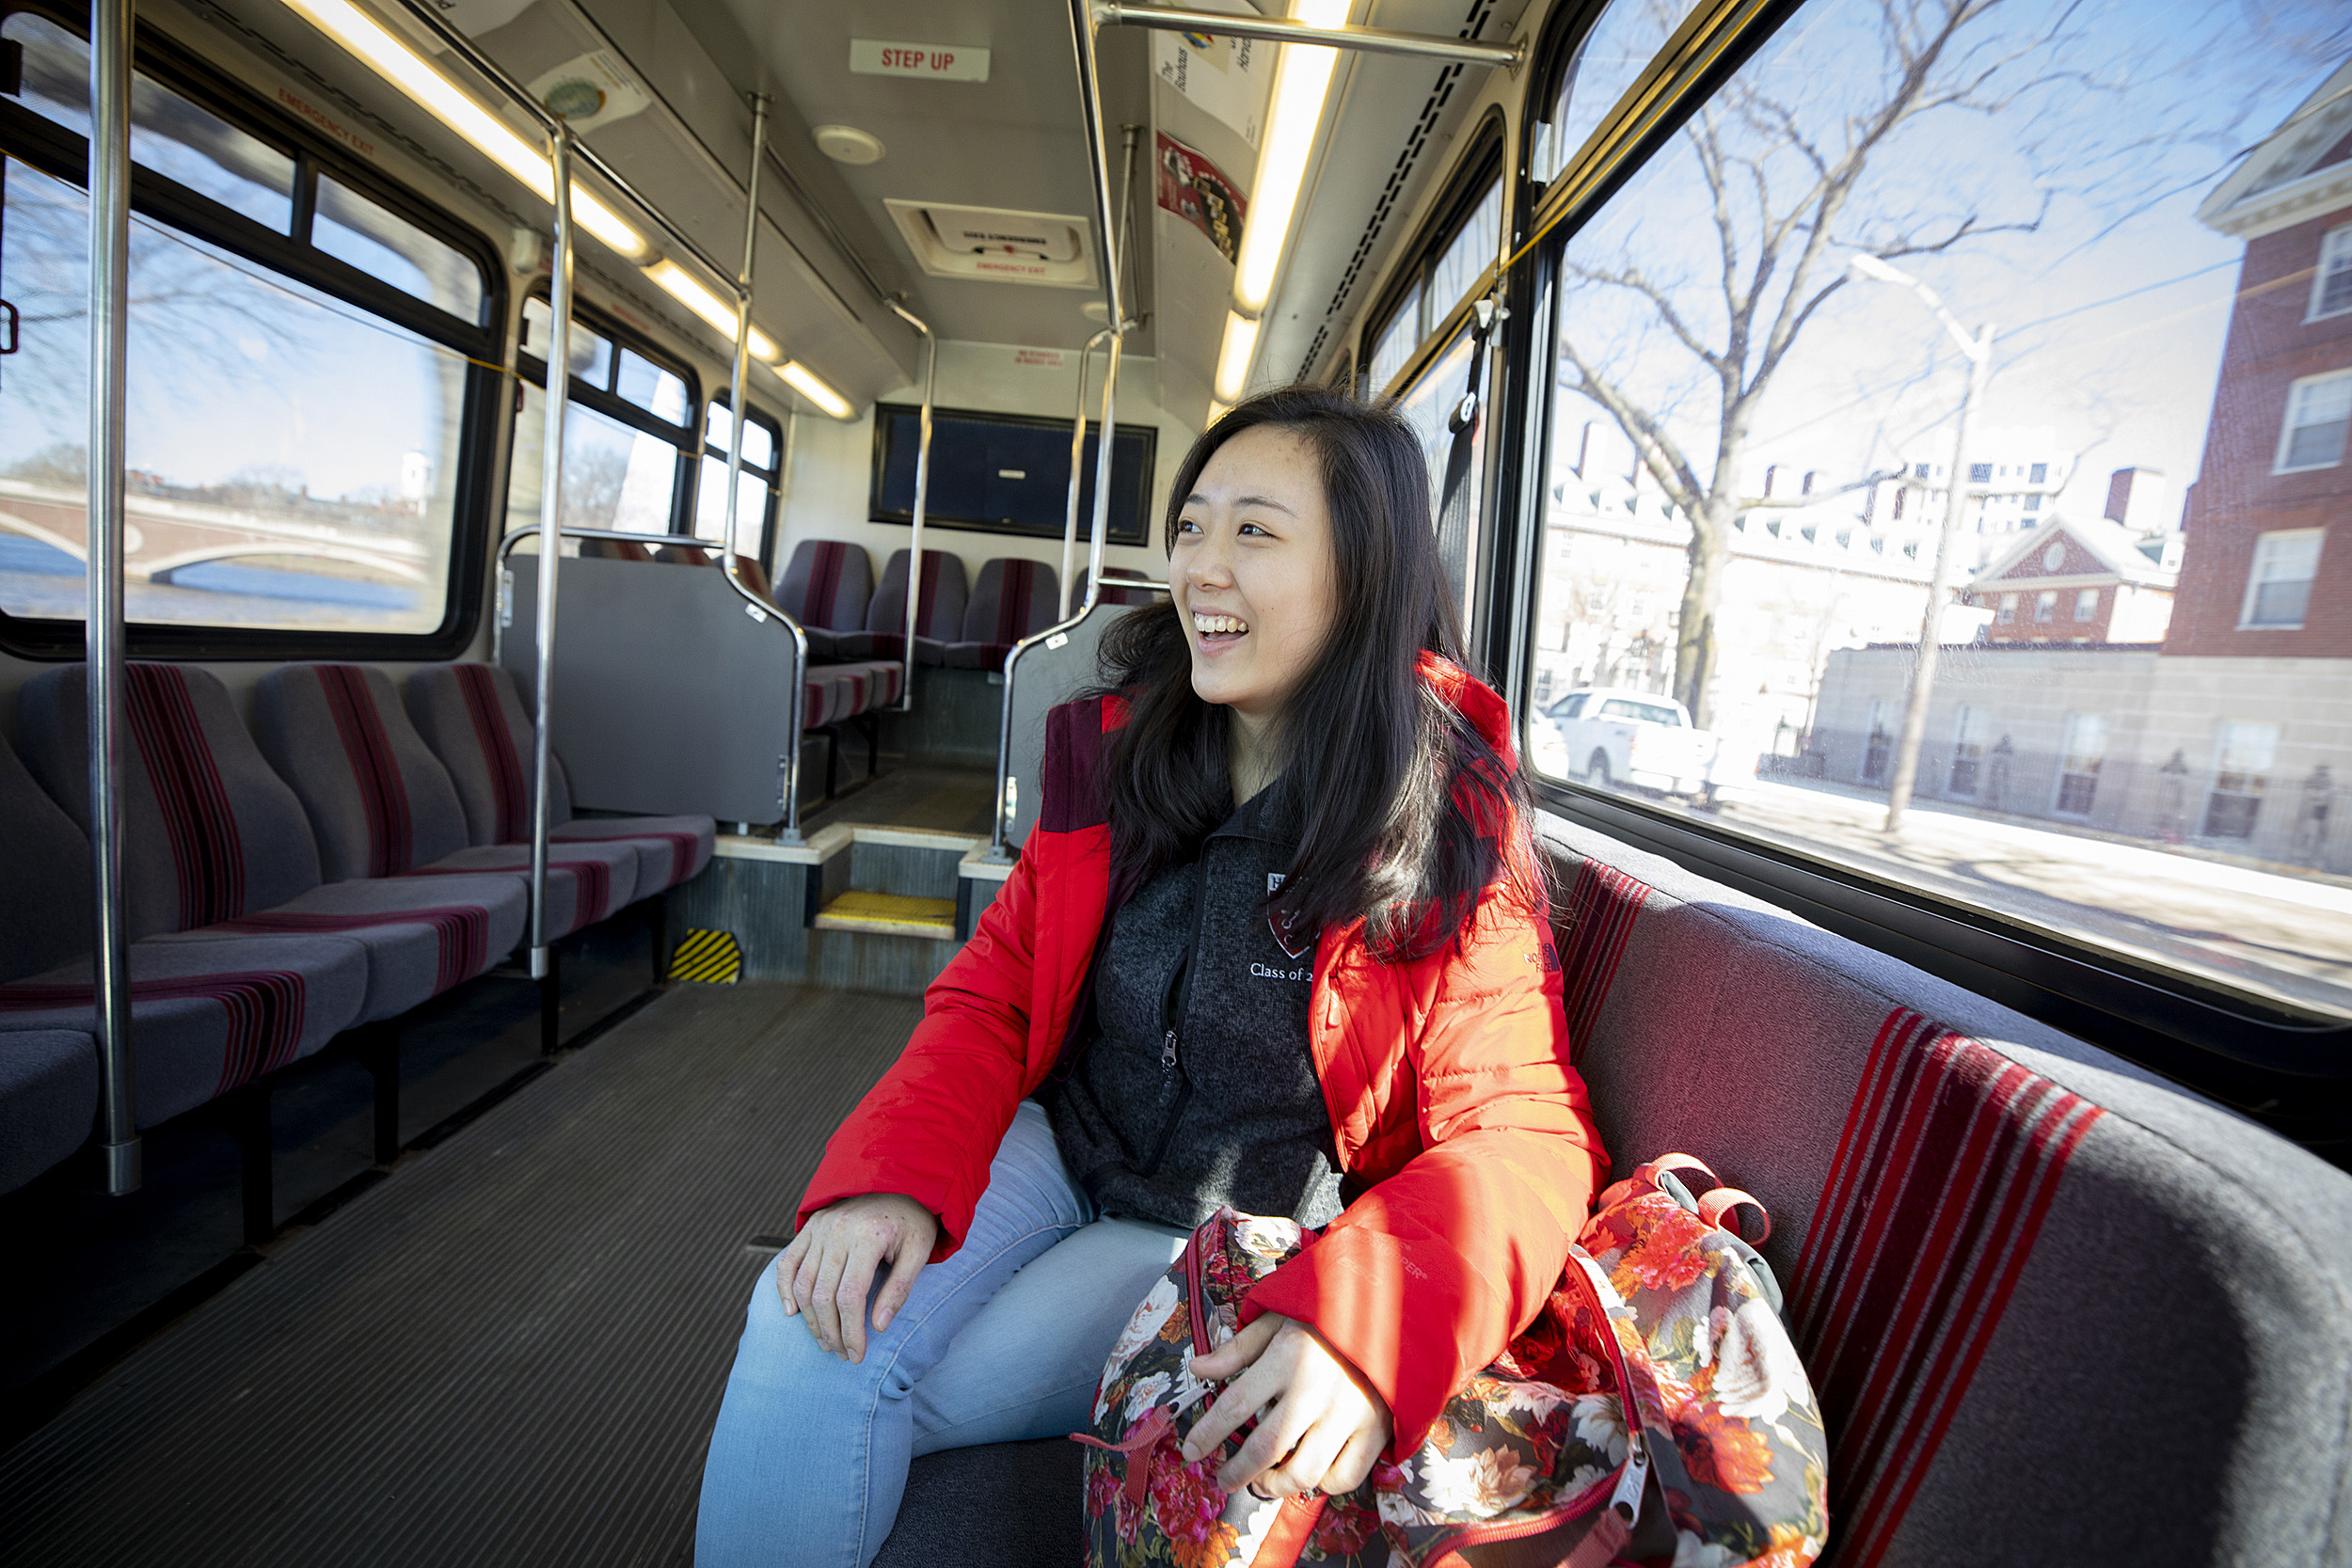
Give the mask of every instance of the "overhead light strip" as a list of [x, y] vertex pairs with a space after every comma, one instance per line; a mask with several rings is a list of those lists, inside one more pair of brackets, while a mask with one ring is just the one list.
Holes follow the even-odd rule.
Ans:
[[[548, 202], [554, 200], [549, 160], [379, 24], [347, 0], [285, 0], [290, 7]], [[651, 252], [645, 238], [596, 196], [574, 180], [570, 191], [575, 217], [580, 226], [625, 258], [637, 261]]]
[[[289, 7], [547, 202], [554, 201], [553, 175], [548, 158], [352, 0], [284, 0]], [[576, 222], [616, 253], [642, 267], [645, 277], [731, 341], [735, 331], [735, 309], [691, 272], [658, 253], [643, 233], [575, 179], [569, 192]], [[818, 375], [787, 357], [772, 338], [754, 327], [748, 337], [750, 352], [818, 408], [837, 419], [852, 418], [854, 407]], [[469, 47], [465, 51], [485, 73], [497, 69]], [[444, 33], [447, 27], [434, 18], [429, 24]], [[648, 211], [664, 228], [669, 220]]]
[[[1248, 196], [1249, 208], [1236, 266], [1232, 303], [1214, 380], [1216, 400], [1230, 405], [1246, 393], [1260, 336], [1259, 323], [1278, 277], [1337, 59], [1337, 50], [1323, 45], [1282, 44], [1275, 73], [1269, 111], [1261, 134], [1259, 160]], [[1327, 29], [1345, 24], [1349, 0], [1294, 0], [1292, 21], [1299, 25]]]

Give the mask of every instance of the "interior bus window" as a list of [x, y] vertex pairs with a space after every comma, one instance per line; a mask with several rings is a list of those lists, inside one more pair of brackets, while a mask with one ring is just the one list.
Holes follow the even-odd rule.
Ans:
[[[781, 434], [776, 420], [755, 406], [745, 424], [739, 483], [736, 552], [765, 560], [774, 514], [780, 469]], [[707, 407], [701, 474], [697, 484], [694, 532], [699, 538], [719, 541], [725, 536], [725, 475], [728, 445], [733, 424], [727, 405], [715, 398]]]
[[[446, 611], [466, 376], [465, 356], [138, 214], [132, 220], [126, 613], [136, 623], [415, 634], [439, 628]], [[85, 614], [87, 204], [83, 191], [10, 159], [0, 227], [0, 293], [24, 311], [23, 347], [0, 377], [0, 611], [9, 617], [76, 621]]]
[[460, 251], [337, 180], [322, 176], [318, 182], [310, 240], [314, 247], [446, 311], [469, 325], [481, 325], [485, 299], [485, 288], [479, 264]]
[[[617, 342], [613, 329], [576, 309], [569, 357], [574, 368], [565, 420], [562, 526], [662, 535], [679, 531], [694, 441], [690, 411], [695, 393], [680, 367], [663, 367], [644, 351]], [[525, 300], [521, 400], [514, 429], [504, 527], [508, 531], [538, 524], [545, 420], [544, 364], [532, 351], [544, 352], [550, 327], [547, 302], [536, 297]], [[579, 554], [580, 541], [565, 541], [564, 553]]]
[[[1531, 646], [1530, 753], [1541, 773], [2027, 927], [2193, 981], [2262, 1017], [2315, 1021], [2352, 1012], [2352, 834], [2333, 802], [2352, 754], [2352, 708], [2313, 686], [2352, 653], [2352, 549], [2339, 547], [2352, 489], [2338, 388], [2352, 384], [2352, 315], [2313, 315], [2312, 280], [2352, 213], [2341, 184], [2313, 176], [2352, 157], [2352, 109], [2338, 59], [2287, 25], [2205, 19], [2153, 31], [2126, 0], [2044, 11], [1814, 0], [1785, 24], [1616, 190], [1539, 254], [1550, 292], [1543, 538]], [[1591, 129], [1681, 8], [1624, 5], [1603, 18], [1552, 117], [1550, 159]], [[1695, 729], [1615, 741], [1560, 700], [1607, 687], [1677, 702]], [[1923, 624], [1938, 644], [1931, 677], [1920, 676]]]

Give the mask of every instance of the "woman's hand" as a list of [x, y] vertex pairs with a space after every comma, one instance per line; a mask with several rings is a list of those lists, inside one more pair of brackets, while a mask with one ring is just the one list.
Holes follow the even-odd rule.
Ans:
[[800, 1314], [822, 1348], [852, 1363], [862, 1363], [866, 1338], [866, 1306], [879, 1264], [888, 1260], [891, 1272], [873, 1300], [872, 1329], [882, 1333], [906, 1300], [935, 1245], [940, 1226], [937, 1217], [910, 1196], [898, 1194], [874, 1194], [841, 1199], [812, 1214], [776, 1261], [775, 1279], [787, 1316]]
[[1331, 1496], [1350, 1492], [1363, 1482], [1391, 1435], [1391, 1415], [1379, 1392], [1308, 1324], [1268, 1311], [1214, 1352], [1189, 1363], [1194, 1375], [1209, 1381], [1232, 1380], [1189, 1432], [1182, 1452], [1187, 1464], [1211, 1451], [1263, 1406], [1256, 1430], [1218, 1472], [1216, 1484], [1230, 1494], [1249, 1486], [1261, 1496], [1279, 1497], [1319, 1490]]

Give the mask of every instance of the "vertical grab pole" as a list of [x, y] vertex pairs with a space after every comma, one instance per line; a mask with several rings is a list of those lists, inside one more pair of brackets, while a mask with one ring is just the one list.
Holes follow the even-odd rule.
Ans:
[[89, 214], [90, 417], [87, 470], [87, 662], [86, 676], [94, 895], [94, 958], [98, 1030], [103, 1075], [103, 1141], [108, 1193], [124, 1196], [142, 1184], [142, 1151], [135, 1117], [130, 989], [122, 885], [119, 730], [127, 697], [124, 598], [129, 145], [133, 35], [133, 0], [95, 0], [92, 9], [90, 72]]
[[[1090, 0], [1070, 0], [1073, 37], [1094, 198], [1094, 216], [1101, 239], [1104, 289], [1110, 335], [1101, 424], [1099, 428], [1092, 531], [1089, 546], [1089, 586], [1084, 609], [1099, 596], [1115, 428], [1112, 422], [1116, 383], [1126, 320], [1123, 299], [1121, 233], [1113, 211], [1100, 89], [1099, 69]], [[1131, 166], [1135, 139], [1130, 133], [1126, 149]]]
[[1113, 331], [1108, 346], [1098, 436], [1089, 546], [1089, 586], [1080, 610], [1089, 608], [1100, 598], [1112, 466], [1115, 401], [1123, 342], [1123, 331]]
[[1113, 331], [1107, 326], [1090, 337], [1082, 350], [1078, 370], [1070, 461], [1070, 475], [1060, 562], [1062, 596], [1060, 619], [1068, 619], [1076, 610], [1076, 588], [1073, 572], [1078, 511], [1082, 485], [1083, 447], [1087, 422], [1086, 381], [1092, 353]]
[[533, 788], [531, 859], [530, 975], [543, 981], [551, 974], [546, 914], [551, 772], [551, 720], [560, 541], [564, 435], [568, 404], [568, 355], [572, 310], [573, 243], [570, 183], [571, 138], [567, 122], [559, 117], [550, 138], [554, 219], [554, 246], [550, 290], [550, 338], [548, 351], [537, 591], [537, 656], [533, 736]]
[[913, 690], [922, 570], [922, 546], [926, 517], [929, 460], [932, 433], [935, 381], [938, 342], [930, 327], [897, 300], [890, 300], [888, 308], [921, 334], [926, 343], [926, 370], [918, 420], [918, 447], [911, 535], [904, 647], [904, 687], [898, 711], [913, 711]]
[[753, 119], [751, 165], [746, 189], [746, 205], [742, 256], [737, 281], [738, 295], [729, 399], [729, 443], [725, 471], [722, 567], [731, 579], [737, 578], [739, 496], [749, 351], [749, 339], [758, 212], [758, 191], [770, 97], [755, 93], [750, 96]]
[[[747, 602], [757, 606], [761, 601], [740, 576], [736, 538], [742, 439], [758, 213], [758, 193], [771, 97], [755, 92], [749, 99], [753, 117], [742, 256], [737, 281], [738, 301], [730, 388], [730, 433], [723, 511], [724, 533], [719, 562], [724, 576]], [[779, 761], [785, 818], [777, 842], [799, 846], [799, 784], [807, 653], [807, 637], [795, 619], [785, 618], [793, 641], [791, 689], [787, 709], [790, 729], [787, 752]], [[788, 442], [780, 470], [788, 485], [790, 452]]]

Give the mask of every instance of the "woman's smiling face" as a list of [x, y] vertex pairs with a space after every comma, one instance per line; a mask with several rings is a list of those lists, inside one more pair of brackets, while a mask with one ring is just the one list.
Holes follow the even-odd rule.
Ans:
[[1170, 588], [1188, 637], [1194, 690], [1204, 702], [1227, 705], [1251, 729], [1263, 732], [1275, 721], [1316, 657], [1333, 620], [1336, 593], [1332, 528], [1314, 449], [1294, 433], [1278, 427], [1258, 426], [1231, 437], [1212, 455], [1182, 506], [1170, 560]]

